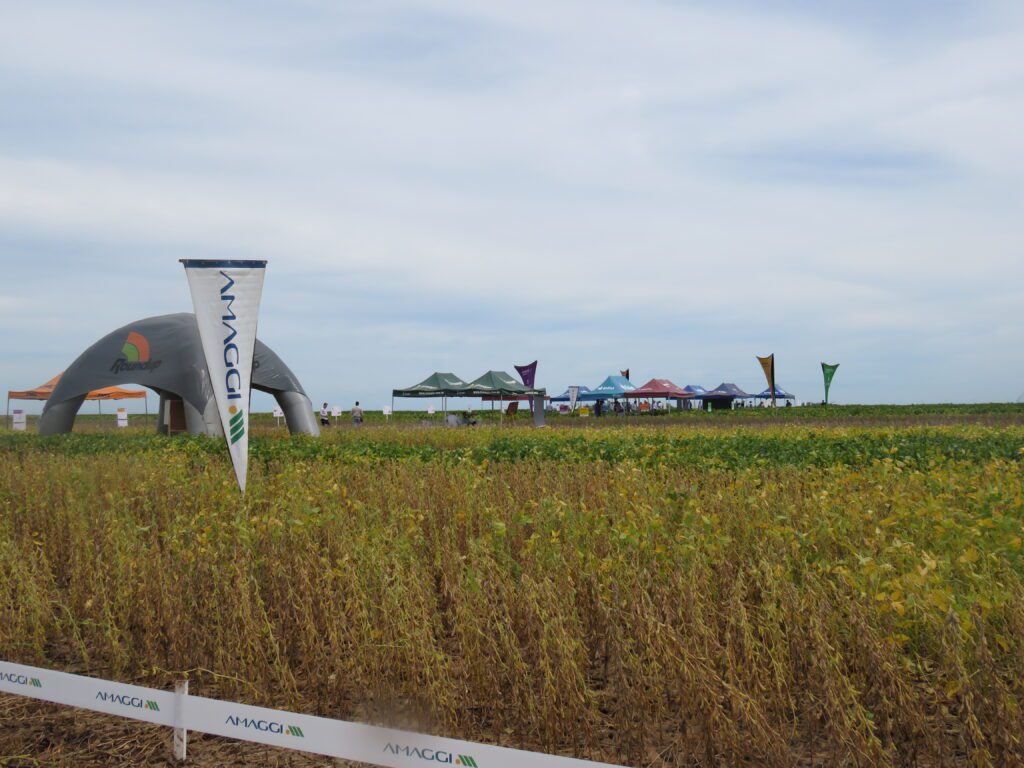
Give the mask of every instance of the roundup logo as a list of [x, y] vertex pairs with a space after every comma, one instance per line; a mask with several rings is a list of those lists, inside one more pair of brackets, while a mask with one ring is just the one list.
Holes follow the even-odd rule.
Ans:
[[384, 752], [388, 754], [401, 755], [407, 757], [413, 757], [425, 761], [462, 766], [469, 768], [480, 768], [473, 757], [465, 755], [456, 755], [447, 751], [405, 746], [388, 742], [384, 748]]
[[160, 711], [158, 704], [154, 701], [150, 700], [144, 700], [138, 697], [130, 696], [122, 694], [116, 694], [99, 691], [96, 696], [95, 699], [108, 703], [113, 703], [128, 707], [139, 709], [145, 709], [153, 711]]
[[134, 331], [129, 333], [122, 348], [122, 353], [127, 361], [134, 362], [147, 362], [150, 358], [150, 353], [148, 340], [140, 334]]
[[243, 718], [232, 715], [226, 719], [225, 723], [234, 726], [262, 732], [294, 736], [300, 738], [304, 738], [304, 734], [301, 728], [272, 721], [259, 719]]
[[142, 334], [132, 331], [128, 335], [121, 349], [121, 357], [114, 362], [110, 370], [115, 374], [124, 371], [154, 371], [161, 365], [162, 360], [151, 360], [149, 342]]
[[37, 678], [31, 678], [24, 675], [0, 672], [0, 682], [5, 682], [25, 686], [39, 688], [43, 688], [41, 681]]

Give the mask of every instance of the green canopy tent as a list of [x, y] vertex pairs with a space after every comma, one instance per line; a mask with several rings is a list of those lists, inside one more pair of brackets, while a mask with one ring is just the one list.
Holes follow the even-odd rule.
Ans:
[[504, 399], [518, 399], [525, 396], [545, 395], [547, 391], [542, 388], [533, 388], [527, 387], [504, 371], [491, 370], [485, 373], [467, 385], [461, 396], [479, 397], [491, 400], [493, 408], [494, 399], [498, 399], [500, 412], [504, 412], [503, 403]]
[[392, 399], [392, 413], [394, 409], [394, 397], [421, 398], [434, 398], [441, 397], [443, 412], [447, 414], [447, 398], [453, 396], [466, 396], [466, 390], [469, 385], [460, 377], [450, 372], [435, 372], [419, 383], [410, 387], [402, 389], [394, 389]]

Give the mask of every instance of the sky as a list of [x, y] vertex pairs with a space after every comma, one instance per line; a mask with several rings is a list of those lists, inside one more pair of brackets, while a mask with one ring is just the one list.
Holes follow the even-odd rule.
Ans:
[[1010, 401], [1024, 391], [1024, 3], [980, 0], [580, 1], [495, 3], [463, 0], [31, 3], [0, 0], [0, 388], [28, 388], [49, 379], [105, 333], [142, 317], [192, 309], [180, 258], [255, 258], [269, 261], [258, 334], [297, 374], [313, 401], [380, 408], [392, 391], [442, 369], [468, 378], [539, 359], [538, 384], [556, 392], [630, 368], [635, 384], [656, 376], [711, 387], [728, 380], [752, 392], [765, 387], [755, 356], [775, 352], [778, 382], [803, 400], [822, 399], [820, 362], [841, 363], [831, 393], [836, 402]]

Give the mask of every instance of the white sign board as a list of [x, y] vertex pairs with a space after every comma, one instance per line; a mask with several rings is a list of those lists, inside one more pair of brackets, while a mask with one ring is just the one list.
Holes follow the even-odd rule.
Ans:
[[428, 415], [433, 415], [436, 413], [435, 408], [434, 406], [429, 406], [427, 410]]
[[342, 415], [342, 411], [340, 407], [336, 406], [335, 405], [332, 409], [332, 416], [336, 418], [341, 416]]
[[390, 406], [384, 406], [383, 409], [383, 415], [388, 416], [392, 415], [392, 410]]
[[13, 419], [12, 425], [14, 430], [21, 431], [26, 431], [26, 414], [24, 410], [20, 409], [15, 409], [12, 411]]
[[284, 417], [284, 411], [279, 407], [275, 407], [272, 413], [273, 417], [278, 419]]
[[117, 408], [117, 428], [126, 428], [128, 425], [128, 414], [126, 408]]

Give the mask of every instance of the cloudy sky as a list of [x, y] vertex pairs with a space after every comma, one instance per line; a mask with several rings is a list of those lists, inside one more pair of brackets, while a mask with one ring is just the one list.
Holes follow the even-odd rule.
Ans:
[[383, 406], [392, 387], [411, 384], [437, 369], [468, 377], [540, 358], [538, 383], [559, 391], [630, 367], [637, 384], [655, 376], [712, 386], [725, 379], [753, 391], [764, 386], [754, 355], [776, 352], [779, 383], [805, 399], [821, 399], [820, 361], [840, 362], [832, 397], [844, 402], [1006, 401], [1024, 391], [1024, 3], [975, 0], [781, 0], [484, 2], [480, 0], [34, 3], [0, 1], [0, 387], [21, 389], [47, 380], [102, 334], [140, 317], [191, 309], [179, 258], [261, 258], [269, 261], [259, 335], [291, 365], [314, 400]]

